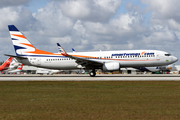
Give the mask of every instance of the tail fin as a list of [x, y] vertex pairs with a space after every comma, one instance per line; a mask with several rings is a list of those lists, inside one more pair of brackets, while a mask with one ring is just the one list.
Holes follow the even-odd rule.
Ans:
[[17, 70], [22, 70], [23, 66], [23, 64], [19, 65], [21, 66], [18, 66]]
[[19, 63], [16, 59], [15, 57], [14, 59], [11, 63], [9, 67], [9, 69], [13, 70], [11, 69], [17, 69], [19, 65], [20, 67], [21, 63]]
[[8, 69], [13, 58], [11, 57], [9, 57], [0, 67], [1, 69], [0, 70], [7, 70]]
[[45, 54], [53, 54], [53, 53], [40, 50], [36, 49], [28, 40], [14, 25], [8, 25], [9, 31], [11, 36], [12, 42], [14, 46], [15, 51], [17, 56], [26, 55], [34, 55], [38, 54], [38, 55], [42, 54], [40, 55]]
[[11, 36], [12, 42], [13, 43], [16, 54], [18, 56], [22, 55], [29, 51], [35, 51], [35, 48], [28, 40], [14, 25], [8, 25], [9, 31]]
[[58, 42], [57, 45], [60, 52], [63, 56], [68, 56], [68, 55], [65, 51]]
[[20, 72], [22, 70], [23, 66], [23, 64], [20, 65], [20, 67], [19, 65], [17, 69], [8, 71], [8, 73], [13, 73]]

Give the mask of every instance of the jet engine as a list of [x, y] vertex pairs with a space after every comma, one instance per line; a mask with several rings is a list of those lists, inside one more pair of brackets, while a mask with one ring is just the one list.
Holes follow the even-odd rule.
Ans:
[[117, 62], [111, 62], [109, 63], [104, 63], [103, 67], [102, 68], [103, 71], [119, 71], [120, 69], [120, 64]]

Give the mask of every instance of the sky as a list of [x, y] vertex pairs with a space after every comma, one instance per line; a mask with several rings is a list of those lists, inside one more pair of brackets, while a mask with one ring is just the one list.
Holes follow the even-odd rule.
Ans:
[[[180, 45], [180, 0], [106, 0], [1, 0], [0, 3], [0, 61], [5, 61], [8, 57], [3, 54], [8, 54], [15, 55], [14, 50], [7, 26], [10, 25], [15, 25], [28, 39], [36, 48], [47, 51], [57, 53], [58, 49], [55, 43], [60, 43], [67, 52], [71, 52], [72, 47], [79, 52], [83, 51], [116, 50], [137, 50], [142, 49], [151, 50], [160, 50], [165, 51], [177, 57], [180, 59], [180, 53], [179, 55]], [[176, 64], [180, 65], [180, 61], [179, 60]]]

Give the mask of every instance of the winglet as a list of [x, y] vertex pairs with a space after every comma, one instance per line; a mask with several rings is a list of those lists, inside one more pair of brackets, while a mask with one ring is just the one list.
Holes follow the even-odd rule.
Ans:
[[60, 52], [63, 56], [68, 56], [68, 55], [65, 51], [58, 42], [57, 45]]
[[72, 51], [75, 52], [75, 50], [76, 49], [72, 48]]

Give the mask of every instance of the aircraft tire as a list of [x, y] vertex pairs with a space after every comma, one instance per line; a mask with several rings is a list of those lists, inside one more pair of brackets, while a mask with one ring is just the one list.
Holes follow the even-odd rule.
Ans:
[[92, 71], [89, 73], [90, 77], [95, 77], [96, 75], [95, 71]]

